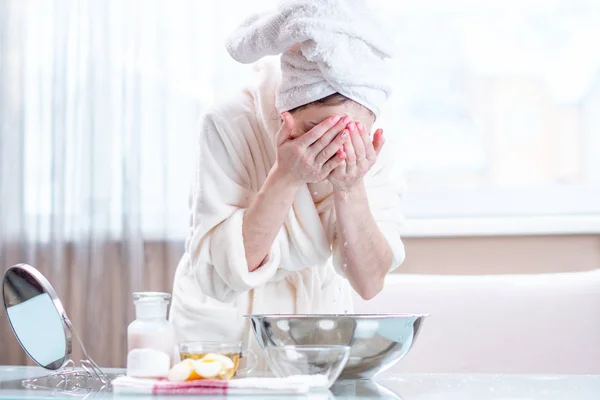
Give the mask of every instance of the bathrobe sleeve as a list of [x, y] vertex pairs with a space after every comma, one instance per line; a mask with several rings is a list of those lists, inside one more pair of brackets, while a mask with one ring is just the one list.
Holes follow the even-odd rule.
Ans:
[[[401, 237], [401, 229], [404, 219], [401, 209], [401, 197], [405, 190], [405, 182], [402, 177], [401, 170], [395, 160], [395, 153], [393, 145], [386, 142], [377, 162], [365, 178], [365, 184], [371, 212], [379, 228], [390, 246], [392, 253], [392, 264], [390, 268], [390, 272], [398, 268], [403, 262], [405, 258], [405, 249]], [[336, 270], [340, 275], [344, 276], [343, 267], [344, 262], [340, 253], [341, 246], [337, 243], [338, 238], [334, 234], [333, 253], [333, 263]]]
[[249, 272], [245, 254], [242, 232], [243, 217], [255, 194], [251, 189], [253, 161], [248, 136], [236, 132], [246, 129], [252, 129], [252, 123], [242, 112], [229, 113], [224, 109], [206, 114], [200, 124], [197, 164], [193, 181], [190, 201], [191, 217], [191, 232], [186, 245], [190, 260], [190, 265], [204, 294], [222, 302], [232, 301], [238, 294], [264, 284], [273, 277], [277, 270], [281, 257], [280, 252], [281, 232], [277, 237], [268, 255], [262, 265], [253, 272]]

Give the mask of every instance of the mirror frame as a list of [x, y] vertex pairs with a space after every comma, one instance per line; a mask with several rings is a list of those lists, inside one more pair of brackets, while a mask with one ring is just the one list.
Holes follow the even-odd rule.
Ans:
[[[29, 357], [38, 365], [49, 370], [58, 370], [70, 361], [72, 352], [72, 340], [71, 325], [63, 306], [50, 282], [35, 268], [27, 264], [18, 264], [12, 266], [6, 271], [2, 280], [2, 300], [9, 324], [14, 335], [22, 348]], [[55, 361], [48, 365], [41, 365], [28, 351], [23, 345], [13, 326], [7, 311], [8, 307], [6, 300], [5, 286], [9, 272], [14, 270], [17, 271], [22, 271], [31, 276], [35, 279], [50, 297], [55, 308], [61, 317], [61, 321], [65, 335], [66, 344], [64, 358]]]

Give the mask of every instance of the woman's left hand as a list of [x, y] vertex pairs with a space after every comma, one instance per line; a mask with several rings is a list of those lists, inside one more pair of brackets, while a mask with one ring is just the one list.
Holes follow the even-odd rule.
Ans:
[[334, 190], [347, 190], [351, 188], [361, 181], [375, 163], [385, 141], [382, 129], [377, 129], [373, 135], [372, 142], [368, 131], [367, 131], [362, 123], [358, 123], [350, 122], [347, 127], [350, 133], [350, 137], [344, 145], [343, 149], [345, 160], [342, 164], [337, 167], [329, 174], [328, 179], [333, 185]]

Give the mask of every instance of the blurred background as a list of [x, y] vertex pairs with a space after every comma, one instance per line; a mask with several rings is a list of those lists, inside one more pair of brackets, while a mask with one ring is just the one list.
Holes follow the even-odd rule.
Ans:
[[[103, 366], [123, 366], [126, 355], [126, 326], [133, 318], [130, 293], [141, 290], [171, 291], [172, 279], [187, 233], [187, 205], [197, 121], [204, 110], [254, 80], [252, 68], [231, 61], [224, 48], [224, 38], [244, 17], [278, 3], [274, 0], [236, 1], [158, 0], [0, 0], [0, 270], [23, 261], [40, 269], [52, 282], [92, 356]], [[407, 261], [397, 272], [428, 274], [525, 274], [589, 270], [600, 267], [600, 53], [596, 39], [600, 36], [600, 2], [593, 0], [401, 0], [369, 0], [390, 26], [391, 39], [397, 44], [395, 92], [381, 121], [403, 165], [408, 188], [404, 204]], [[0, 364], [23, 364], [27, 361], [2, 314], [0, 321]]]

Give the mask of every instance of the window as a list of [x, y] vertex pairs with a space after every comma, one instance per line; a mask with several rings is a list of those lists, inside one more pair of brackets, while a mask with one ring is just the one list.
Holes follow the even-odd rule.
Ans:
[[397, 91], [389, 106], [386, 122], [397, 135], [409, 187], [405, 211], [411, 219], [600, 215], [600, 90], [600, 57], [595, 38], [600, 37], [600, 3], [592, 1], [485, 1], [426, 1], [380, 2], [392, 23], [394, 39], [398, 42]]

